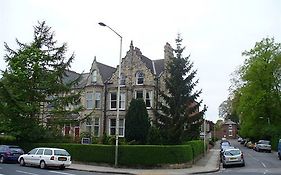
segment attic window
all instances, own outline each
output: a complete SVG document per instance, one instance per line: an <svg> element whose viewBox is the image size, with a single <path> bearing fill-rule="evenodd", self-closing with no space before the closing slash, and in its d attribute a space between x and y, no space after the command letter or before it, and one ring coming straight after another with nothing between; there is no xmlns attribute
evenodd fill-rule
<svg viewBox="0 0 281 175"><path fill-rule="evenodd" d="M93 83L97 82L97 71L95 70L93 70L92 75L92 81Z"/></svg>
<svg viewBox="0 0 281 175"><path fill-rule="evenodd" d="M144 74L143 73L139 71L139 72L136 73L136 84L139 85L143 85L144 79Z"/></svg>

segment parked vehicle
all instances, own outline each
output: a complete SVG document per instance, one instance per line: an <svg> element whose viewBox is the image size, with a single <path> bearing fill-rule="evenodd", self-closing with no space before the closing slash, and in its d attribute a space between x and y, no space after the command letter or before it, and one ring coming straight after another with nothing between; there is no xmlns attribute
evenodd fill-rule
<svg viewBox="0 0 281 175"><path fill-rule="evenodd" d="M231 147L231 145L229 141L225 141L226 142L222 142L220 145L220 157L222 160L222 157L224 150L230 147Z"/></svg>
<svg viewBox="0 0 281 175"><path fill-rule="evenodd" d="M17 162L18 158L20 155L24 154L23 148L22 150L19 146L13 145L0 145L0 163L11 162Z"/></svg>
<svg viewBox="0 0 281 175"><path fill-rule="evenodd" d="M71 165L71 157L69 153L66 150L57 148L35 148L26 154L21 155L18 159L18 163L19 162L21 166L25 166L26 164L38 166L43 169L49 167L58 167L61 169L63 169Z"/></svg>
<svg viewBox="0 0 281 175"><path fill-rule="evenodd" d="M260 140L256 143L255 148L255 150L258 152L262 151L271 152L271 146L270 141L266 140Z"/></svg>
<svg viewBox="0 0 281 175"><path fill-rule="evenodd" d="M279 160L281 160L281 138L278 143L277 151Z"/></svg>
<svg viewBox="0 0 281 175"><path fill-rule="evenodd" d="M250 141L248 141L246 145L247 148L253 149L255 146L255 144Z"/></svg>
<svg viewBox="0 0 281 175"><path fill-rule="evenodd" d="M222 159L222 163L224 168L227 166L232 165L236 165L245 166L245 163L243 154L241 150L237 148L228 148L230 149L225 149L224 153L223 151Z"/></svg>
<svg viewBox="0 0 281 175"><path fill-rule="evenodd" d="M240 136L237 141L240 142L243 140Z"/></svg>

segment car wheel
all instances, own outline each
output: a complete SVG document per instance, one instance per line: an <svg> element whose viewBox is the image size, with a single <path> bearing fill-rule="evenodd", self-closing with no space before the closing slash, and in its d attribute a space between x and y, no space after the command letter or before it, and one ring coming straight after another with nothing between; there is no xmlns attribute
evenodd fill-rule
<svg viewBox="0 0 281 175"><path fill-rule="evenodd" d="M242 163L241 166L244 167L245 165L245 163Z"/></svg>
<svg viewBox="0 0 281 175"><path fill-rule="evenodd" d="M281 156L279 152L278 155L279 160L281 160Z"/></svg>
<svg viewBox="0 0 281 175"><path fill-rule="evenodd" d="M45 169L46 167L46 163L42 160L40 163L40 167L41 169Z"/></svg>
<svg viewBox="0 0 281 175"><path fill-rule="evenodd" d="M0 158L0 163L4 163L4 157L2 155Z"/></svg>
<svg viewBox="0 0 281 175"><path fill-rule="evenodd" d="M226 165L225 164L221 165L224 167L222 168L226 168Z"/></svg>
<svg viewBox="0 0 281 175"><path fill-rule="evenodd" d="M25 162L23 158L21 158L20 161L20 166L25 166Z"/></svg>
<svg viewBox="0 0 281 175"><path fill-rule="evenodd" d="M64 170L65 168L64 164L63 166L62 164L59 168L60 170Z"/></svg>

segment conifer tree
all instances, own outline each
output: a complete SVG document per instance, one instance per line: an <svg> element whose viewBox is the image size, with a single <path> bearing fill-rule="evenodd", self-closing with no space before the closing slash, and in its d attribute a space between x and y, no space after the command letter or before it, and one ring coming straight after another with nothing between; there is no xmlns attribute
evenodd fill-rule
<svg viewBox="0 0 281 175"><path fill-rule="evenodd" d="M134 141L135 142L141 144L145 144L147 140L148 133L150 126L149 117L148 119L148 114L145 103L144 103L143 99L132 99L130 106L127 113L126 112L125 120L126 118L125 129L126 127L125 133L125 137L128 142Z"/></svg>
<svg viewBox="0 0 281 175"><path fill-rule="evenodd" d="M1 81L2 87L2 93L7 92L12 101L8 99L4 102L6 105L0 106L2 108L12 107L13 111L11 111L4 116L9 120L8 126L9 124L13 134L20 139L29 139L31 133L37 134L43 130L43 126L47 125L47 119L43 117L49 116L52 123L49 127L59 129L60 125L71 120L66 120L70 116L77 113L82 109L79 105L79 99L80 95L78 91L73 91L73 87L78 83L80 77L68 78L68 70L74 58L74 53L68 58L65 57L67 46L64 42L61 46L57 46L57 41L54 40L54 34L48 26L43 22L39 22L37 26L34 27L34 40L30 43L24 44L16 40L19 47L17 50L12 50L5 42L5 46L7 53L5 56L5 60L7 63L7 69L3 72L3 76ZM66 106L71 104L74 108L71 110L66 110ZM35 140L39 138L31 138Z"/></svg>
<svg viewBox="0 0 281 175"><path fill-rule="evenodd" d="M194 80L197 70L192 70L193 64L190 60L190 56L184 58L182 54L185 48L182 45L182 40L179 34L176 40L176 49L174 50L175 56L169 58L169 61L166 68L165 90L160 90L159 94L160 96L160 100L158 104L158 110L156 110L156 125L160 131L164 144L180 144L184 141L188 139L199 138L199 130L203 120L203 116L206 110L206 106L200 112L199 108L203 100L198 101L201 91L194 90L194 89L198 82L198 80Z"/></svg>

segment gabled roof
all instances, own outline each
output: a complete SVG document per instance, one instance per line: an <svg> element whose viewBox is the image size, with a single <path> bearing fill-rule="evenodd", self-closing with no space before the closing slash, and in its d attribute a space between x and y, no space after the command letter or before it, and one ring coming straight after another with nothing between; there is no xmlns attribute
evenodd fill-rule
<svg viewBox="0 0 281 175"><path fill-rule="evenodd" d="M237 124L229 119L228 120L223 123L223 124L228 125L235 125Z"/></svg>
<svg viewBox="0 0 281 175"><path fill-rule="evenodd" d="M153 61L155 65L156 75L159 76L164 70L164 59L161 59L157 60L153 60Z"/></svg>
<svg viewBox="0 0 281 175"><path fill-rule="evenodd" d="M103 83L104 82L109 79L116 70L117 69L110 66L97 62L97 66L99 70L100 74L102 78Z"/></svg>

